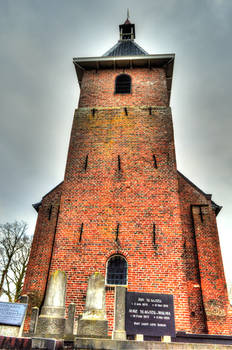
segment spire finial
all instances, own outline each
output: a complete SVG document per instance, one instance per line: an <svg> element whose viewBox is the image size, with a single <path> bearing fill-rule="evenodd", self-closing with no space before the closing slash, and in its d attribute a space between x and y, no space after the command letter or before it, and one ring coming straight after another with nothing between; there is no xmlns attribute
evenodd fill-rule
<svg viewBox="0 0 232 350"><path fill-rule="evenodd" d="M127 8L127 18L128 20L130 16L129 15L129 8Z"/></svg>

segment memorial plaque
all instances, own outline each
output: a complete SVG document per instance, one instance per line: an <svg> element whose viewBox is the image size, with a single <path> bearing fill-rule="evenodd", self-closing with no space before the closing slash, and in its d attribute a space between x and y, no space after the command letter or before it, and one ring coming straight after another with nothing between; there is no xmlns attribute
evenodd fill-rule
<svg viewBox="0 0 232 350"><path fill-rule="evenodd" d="M24 319L25 313L27 308L27 304L15 303L4 302L0 302L0 324L6 325L17 326L21 326L22 323Z"/></svg>
<svg viewBox="0 0 232 350"><path fill-rule="evenodd" d="M173 296L166 294L141 293L133 292L126 292L126 330L127 334L141 334L149 336L175 336L175 330L174 309Z"/></svg>

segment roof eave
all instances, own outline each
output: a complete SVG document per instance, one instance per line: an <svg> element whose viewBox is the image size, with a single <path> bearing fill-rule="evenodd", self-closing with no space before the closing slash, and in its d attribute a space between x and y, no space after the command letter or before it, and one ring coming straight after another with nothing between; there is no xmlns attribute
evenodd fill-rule
<svg viewBox="0 0 232 350"><path fill-rule="evenodd" d="M216 216L217 216L223 207L215 203L211 198L212 198L212 194L208 194L206 193L202 190L195 184L179 171L177 169L177 173L182 177L192 186L199 192L204 195L206 199L211 201L211 203L212 207L215 212Z"/></svg>
<svg viewBox="0 0 232 350"><path fill-rule="evenodd" d="M98 69L136 68L143 68L145 67L150 68L155 67L164 68L166 73L168 94L170 99L174 62L175 58L175 54L164 54L162 55L157 55L117 56L86 57L73 58L73 62L75 66L76 71L79 84L81 86L82 77L85 70Z"/></svg>
<svg viewBox="0 0 232 350"><path fill-rule="evenodd" d="M39 212L39 209L42 204L42 201L39 202L34 204L32 204L32 206L37 212Z"/></svg>

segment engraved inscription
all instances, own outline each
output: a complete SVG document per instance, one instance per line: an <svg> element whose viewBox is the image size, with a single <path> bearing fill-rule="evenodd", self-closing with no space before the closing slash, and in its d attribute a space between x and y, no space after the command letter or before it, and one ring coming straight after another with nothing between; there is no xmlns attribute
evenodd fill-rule
<svg viewBox="0 0 232 350"><path fill-rule="evenodd" d="M128 334L140 334L152 336L165 336L163 335L175 336L174 308L172 295L164 294L139 293L135 292L127 292L126 299L126 330Z"/></svg>
<svg viewBox="0 0 232 350"><path fill-rule="evenodd" d="M6 302L0 302L0 324L16 326L21 326L22 323L24 318L27 307L27 304L10 303Z"/></svg>

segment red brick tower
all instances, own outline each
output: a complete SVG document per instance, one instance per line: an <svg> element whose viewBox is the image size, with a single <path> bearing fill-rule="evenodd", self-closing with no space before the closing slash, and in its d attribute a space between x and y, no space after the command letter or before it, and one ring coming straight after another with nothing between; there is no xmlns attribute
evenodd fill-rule
<svg viewBox="0 0 232 350"><path fill-rule="evenodd" d="M50 273L57 269L67 272L67 287L66 300L67 306L72 302L76 304L78 314L83 312L88 279L91 274L97 271L106 276L106 305L110 334L113 328L114 304L114 284L127 285L128 291L173 294L174 298L176 330L197 333L229 334L228 301L215 218L220 209L207 195L177 171L176 164L171 111L169 106L174 58L174 54L150 55L135 43L135 27L128 19L120 27L120 41L102 57L75 58L74 63L81 91L78 108L75 112L64 181L45 196L35 207L38 212L38 219L23 291L31 297L32 304L41 305Z"/></svg>

